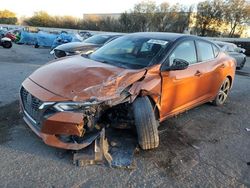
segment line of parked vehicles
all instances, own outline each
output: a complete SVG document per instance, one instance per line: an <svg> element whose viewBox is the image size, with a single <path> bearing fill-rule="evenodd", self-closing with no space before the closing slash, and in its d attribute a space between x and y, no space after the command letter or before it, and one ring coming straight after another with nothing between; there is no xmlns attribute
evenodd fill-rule
<svg viewBox="0 0 250 188"><path fill-rule="evenodd" d="M63 31L55 38L54 42L46 42L51 44L51 50L50 54L57 58L61 58L67 56L82 54L90 54L99 48L107 44L113 40L122 36L126 34L118 33L112 33L94 34L87 31L82 31L77 34L77 40L72 40L72 36L65 31ZM237 69L241 69L245 66L246 60L245 49L239 47L232 43L219 41L212 41L215 43L225 52L235 59L237 63ZM4 48L12 48L12 42L18 43L21 38L21 32L26 30L29 31L29 28L24 29L14 29L10 30L4 29L0 29L0 45ZM29 44L33 44L35 48L39 47L39 43L36 41L34 42L32 38L32 42ZM42 39L46 40L46 33L42 33L43 36L38 36ZM27 39L24 41L31 40L32 36L26 36ZM25 35L29 35L29 32L25 33ZM34 32L40 32L38 31L31 31ZM78 41L76 42L70 42L72 41Z"/></svg>
<svg viewBox="0 0 250 188"><path fill-rule="evenodd" d="M49 31L44 31L37 28L29 27L23 27L12 29L10 29L6 27L1 27L0 30L0 36L4 48L11 48L12 44L12 42L14 42L20 45L26 44L27 45L32 45L36 48L39 48L40 46L44 47L48 47L53 49L59 45L71 42L80 42L93 35L90 32L86 31L81 31L77 33L73 33L73 32L53 30Z"/></svg>

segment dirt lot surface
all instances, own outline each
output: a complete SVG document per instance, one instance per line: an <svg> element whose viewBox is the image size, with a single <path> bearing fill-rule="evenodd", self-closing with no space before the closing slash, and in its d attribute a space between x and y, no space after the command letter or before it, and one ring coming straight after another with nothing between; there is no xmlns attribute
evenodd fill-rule
<svg viewBox="0 0 250 188"><path fill-rule="evenodd" d="M209 104L203 105L164 122L160 128L160 147L150 151L138 151L135 155L136 168L134 170L110 168L104 165L99 165L80 167L72 166L72 154L64 153L60 150L46 146L25 124L19 114L18 101L18 91L21 83L29 74L51 59L48 49L36 49L30 46L15 46L9 50L0 48L0 187L250 187L250 133L244 129L250 127L250 76L237 75L235 80L233 89L227 102L223 107L215 107ZM247 66L241 71L250 73L250 59L248 59Z"/></svg>

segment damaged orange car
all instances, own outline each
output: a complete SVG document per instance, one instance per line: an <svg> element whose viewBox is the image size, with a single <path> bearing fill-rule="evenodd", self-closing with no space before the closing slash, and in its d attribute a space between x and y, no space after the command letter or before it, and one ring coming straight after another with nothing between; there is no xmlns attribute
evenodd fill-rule
<svg viewBox="0 0 250 188"><path fill-rule="evenodd" d="M23 112L25 121L29 126L46 144L59 148L78 150L90 145L99 135L102 129L110 126L115 127L136 127L139 145L143 149L151 149L159 146L158 125L166 119L203 103L212 102L216 105L221 105L225 102L233 83L236 65L235 60L221 51L217 45L211 42L195 36L170 33L135 33L124 36L113 41L89 55L79 55L56 60L38 69L23 82L20 93L21 108Z"/></svg>

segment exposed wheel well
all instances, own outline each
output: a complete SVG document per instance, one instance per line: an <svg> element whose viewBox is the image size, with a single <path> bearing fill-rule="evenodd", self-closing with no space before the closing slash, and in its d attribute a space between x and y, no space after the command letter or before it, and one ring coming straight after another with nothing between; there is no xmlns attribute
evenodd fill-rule
<svg viewBox="0 0 250 188"><path fill-rule="evenodd" d="M151 103L154 110L156 120L159 120L160 116L159 110L158 107L155 102L152 98L151 96L147 96L149 99Z"/></svg>

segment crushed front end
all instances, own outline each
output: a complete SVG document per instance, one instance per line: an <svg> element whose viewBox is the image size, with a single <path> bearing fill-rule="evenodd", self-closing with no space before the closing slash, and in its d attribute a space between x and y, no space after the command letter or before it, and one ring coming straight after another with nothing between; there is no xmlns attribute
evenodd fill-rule
<svg viewBox="0 0 250 188"><path fill-rule="evenodd" d="M131 124L132 120L128 120L127 111L126 111L127 107L125 109L118 104L122 103L129 106L128 101L128 94L124 94L117 100L101 102L94 100L90 100L83 102L70 101L54 94L41 87L29 79L26 79L23 84L20 90L20 102L21 110L23 114L23 118L30 128L48 145L59 148L73 150L79 150L88 146L95 140L97 139L103 127L119 125ZM126 116L123 123L120 121L123 115ZM127 112L120 113L119 109ZM115 115L119 111L120 116Z"/></svg>
<svg viewBox="0 0 250 188"><path fill-rule="evenodd" d="M30 128L48 145L59 148L74 150L78 150L88 146L99 136L99 130L91 127L91 131L87 130L85 126L86 122L82 111L68 111L59 109L59 101L65 103L67 99L56 96L52 93L42 88L35 83L30 80L31 79L26 79L22 86L20 90L20 102L21 110L23 114L23 118Z"/></svg>

